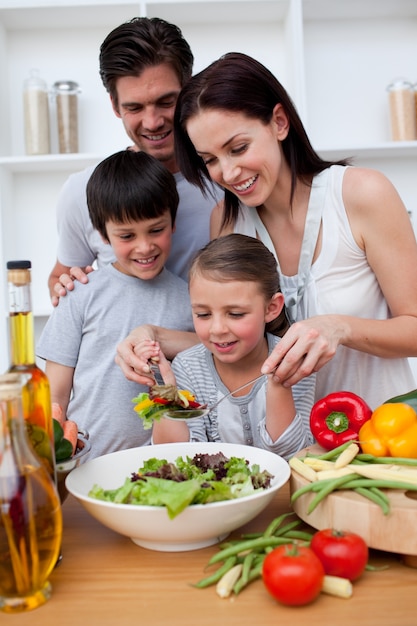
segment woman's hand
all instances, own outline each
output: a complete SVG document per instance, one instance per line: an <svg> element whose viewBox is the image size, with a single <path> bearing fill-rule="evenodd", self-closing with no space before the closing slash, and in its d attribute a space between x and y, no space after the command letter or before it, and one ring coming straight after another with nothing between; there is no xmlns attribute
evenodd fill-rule
<svg viewBox="0 0 417 626"><path fill-rule="evenodd" d="M346 320L343 316L333 315L315 316L307 320L297 322L291 326L284 336L275 347L265 362L262 368L262 373L268 374L276 367L274 378L287 387L291 386L313 373L319 370L332 359L336 352L338 346L346 340L349 328Z"/></svg>

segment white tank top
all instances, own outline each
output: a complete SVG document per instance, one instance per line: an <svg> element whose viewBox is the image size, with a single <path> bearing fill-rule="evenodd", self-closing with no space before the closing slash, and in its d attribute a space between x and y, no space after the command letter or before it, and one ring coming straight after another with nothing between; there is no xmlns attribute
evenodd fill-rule
<svg viewBox="0 0 417 626"><path fill-rule="evenodd" d="M280 272L281 288L287 302L294 303L299 292L301 298L295 303L294 319L301 320L315 315L338 314L371 319L388 319L391 315L376 277L367 260L365 253L357 245L352 234L342 198L342 184L346 167L335 165L314 177L309 204L308 213L301 255L311 259L317 239L316 225L309 223L309 215L312 211L322 219L322 247L319 256L306 273L306 282L300 274L288 277ZM392 396L407 392L416 387L408 359L384 359L339 345L335 357L317 373L316 400L334 391L349 390L364 398L373 410ZM277 256L272 242L255 209L244 206L233 230L250 236L257 236Z"/></svg>

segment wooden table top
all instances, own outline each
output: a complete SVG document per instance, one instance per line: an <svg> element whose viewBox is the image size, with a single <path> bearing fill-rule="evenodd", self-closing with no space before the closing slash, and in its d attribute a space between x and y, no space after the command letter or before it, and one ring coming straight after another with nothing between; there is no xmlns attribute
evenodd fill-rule
<svg viewBox="0 0 417 626"><path fill-rule="evenodd" d="M223 600L216 595L215 588L197 589L191 585L207 574L204 569L211 555L218 551L217 546L186 552L169 553L147 550L136 545L128 538L121 536L106 528L89 515L72 495L63 504L64 521L63 560L51 575L52 597L45 605L27 613L2 616L2 623L36 626L54 625L75 626L81 624L110 626L141 625L146 626L247 626L276 626L280 624L295 626L323 626L323 623L350 626L355 623L361 626L417 626L417 570L404 564L400 556L380 551L371 551L370 564L384 569L377 571L366 571L360 579L354 583L353 596L348 600L321 594L315 602L303 607L285 607L269 596L261 580L257 580L238 595ZM287 484L277 495L269 507L254 520L233 535L239 536L241 532L263 531L272 519L289 510L289 488Z"/></svg>

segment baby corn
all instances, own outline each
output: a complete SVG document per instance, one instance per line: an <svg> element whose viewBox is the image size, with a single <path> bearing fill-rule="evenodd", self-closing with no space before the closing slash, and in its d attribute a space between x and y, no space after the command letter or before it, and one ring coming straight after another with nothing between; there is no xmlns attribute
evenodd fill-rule
<svg viewBox="0 0 417 626"><path fill-rule="evenodd" d="M335 469L338 469L348 465L356 456L360 450L359 446L355 443L351 443L338 457L335 462Z"/></svg>
<svg viewBox="0 0 417 626"><path fill-rule="evenodd" d="M337 596L343 598L350 598L353 593L353 587L351 581L347 579L336 576L325 575L321 591L327 594Z"/></svg>
<svg viewBox="0 0 417 626"><path fill-rule="evenodd" d="M362 465L350 464L344 469L349 469L355 473L368 478L380 480L389 480L409 483L412 485L417 485L417 469L408 468L398 465L387 465L374 463L376 464Z"/></svg>
<svg viewBox="0 0 417 626"><path fill-rule="evenodd" d="M297 457L292 457L289 461L289 466L310 482L317 480L317 475L315 470L310 467Z"/></svg>
<svg viewBox="0 0 417 626"><path fill-rule="evenodd" d="M234 566L222 576L222 577L217 583L216 587L216 591L217 595L222 598L226 598L230 596L233 590L233 588L240 576L242 571L243 565L240 563Z"/></svg>

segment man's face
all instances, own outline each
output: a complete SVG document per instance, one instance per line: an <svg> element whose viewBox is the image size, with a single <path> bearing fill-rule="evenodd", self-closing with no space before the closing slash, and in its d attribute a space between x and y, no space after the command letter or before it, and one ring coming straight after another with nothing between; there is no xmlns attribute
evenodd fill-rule
<svg viewBox="0 0 417 626"><path fill-rule="evenodd" d="M117 107L112 100L113 108L117 116L121 118L127 134L138 149L152 155L165 165L170 172L174 173L178 171L175 161L174 154L173 120L176 103L181 87L178 77L172 67L166 64L146 68L139 77L131 76L118 78L116 84L118 102Z"/></svg>

